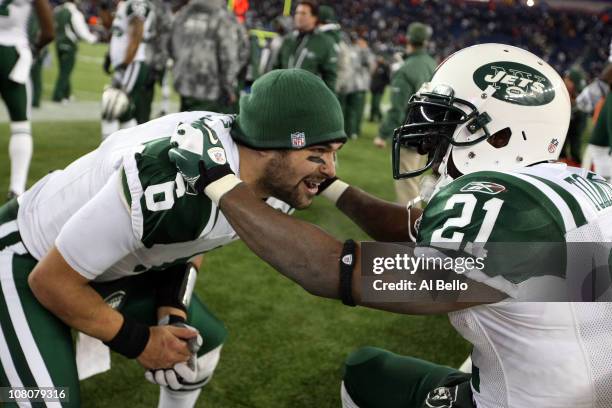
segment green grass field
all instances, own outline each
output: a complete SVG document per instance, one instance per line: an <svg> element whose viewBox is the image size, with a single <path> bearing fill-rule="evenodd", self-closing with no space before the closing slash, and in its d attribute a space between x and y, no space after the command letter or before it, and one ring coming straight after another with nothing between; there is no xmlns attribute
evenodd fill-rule
<svg viewBox="0 0 612 408"><path fill-rule="evenodd" d="M446 316L428 317L412 317L359 308L348 308L335 301L315 298L280 275L250 252L242 243L237 242L206 255L196 290L197 294L226 325L230 333L214 378L208 385L200 398L198 406L215 407L340 407L339 390L344 358L359 346L371 345L457 367L469 353L469 347L450 326ZM51 170L63 167L79 156L95 148L99 142L99 122L38 122L33 125L35 148L30 175L30 185ZM144 380L143 371L137 363L114 354L112 370L82 382L83 407L156 407L158 389ZM349 142L340 155L339 177L378 196L390 199L394 196L391 175L390 150L375 150L371 143L377 125L365 122L363 138ZM101 56L102 48L81 46L81 55L73 79L76 98L94 100L107 79L94 61ZM297 213L297 217L316 223L340 239L350 238L365 240L369 238L324 200L317 200L310 209ZM0 197L4 196L8 183L8 124L0 124ZM45 71L45 90L43 103L48 103L55 68Z"/></svg>

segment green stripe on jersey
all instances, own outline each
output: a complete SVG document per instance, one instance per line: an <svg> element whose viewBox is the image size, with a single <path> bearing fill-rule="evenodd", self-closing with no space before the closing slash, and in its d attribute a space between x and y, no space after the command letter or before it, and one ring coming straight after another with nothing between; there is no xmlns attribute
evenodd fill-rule
<svg viewBox="0 0 612 408"><path fill-rule="evenodd" d="M557 193L565 202L568 206L572 214L577 227L580 227L586 224L587 222L586 218L576 198L571 195L572 194L557 184L551 181L541 177L529 174L520 173L522 174L536 179L545 184Z"/></svg>
<svg viewBox="0 0 612 408"><path fill-rule="evenodd" d="M132 201L131 193L130 191L127 179L127 176L124 169L122 167L121 172L121 179L124 196L127 202L129 208L130 207L131 209Z"/></svg>
<svg viewBox="0 0 612 408"><path fill-rule="evenodd" d="M21 346L10 317L6 300L5 295L0 288L0 325L6 342L10 351L10 357L24 387L35 387L36 383L28 364L27 360ZM6 375L7 368L5 366L0 371L4 371ZM12 384L0 384L3 386L9 386ZM11 264L11 269L14 267Z"/></svg>
<svg viewBox="0 0 612 408"><path fill-rule="evenodd" d="M550 198L545 193L535 186L527 182L512 174L493 172L481 172L473 174L480 174L487 175L504 183L511 188L515 187L517 189L516 194L525 193L531 197L537 205L537 208L543 209L545 211L549 214L558 226L563 235L565 232L565 224L561 212ZM565 239L557 237L551 237L550 242L556 242ZM529 239L525 239L525 241L529 241Z"/></svg>
<svg viewBox="0 0 612 408"><path fill-rule="evenodd" d="M14 231L16 232L10 233L9 235L0 238L0 250L2 250L7 247L15 244L21 242L21 237L18 231Z"/></svg>

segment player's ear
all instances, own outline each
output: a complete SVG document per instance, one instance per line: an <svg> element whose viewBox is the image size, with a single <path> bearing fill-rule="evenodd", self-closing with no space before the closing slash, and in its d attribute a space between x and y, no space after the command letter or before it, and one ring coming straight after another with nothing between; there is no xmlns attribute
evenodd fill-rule
<svg viewBox="0 0 612 408"><path fill-rule="evenodd" d="M273 157L275 152L274 150L256 150L257 155L263 158Z"/></svg>

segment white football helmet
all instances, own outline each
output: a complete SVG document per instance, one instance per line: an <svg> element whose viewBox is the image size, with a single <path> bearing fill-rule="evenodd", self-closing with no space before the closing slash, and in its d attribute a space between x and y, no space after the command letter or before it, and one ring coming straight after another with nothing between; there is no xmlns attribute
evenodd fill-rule
<svg viewBox="0 0 612 408"><path fill-rule="evenodd" d="M492 43L468 47L453 54L438 66L430 82L424 84L409 102L406 123L395 130L393 140L393 172L396 179L419 175L431 167L439 165L438 171L441 175L454 177L478 171L506 171L540 162L558 159L568 129L571 111L569 94L562 79L552 67L532 53L516 47ZM400 147L411 147L429 156L427 166L400 174L399 166Z"/></svg>
<svg viewBox="0 0 612 408"><path fill-rule="evenodd" d="M119 118L128 110L130 103L128 95L122 90L108 85L104 90L102 97L101 109L102 119L111 121Z"/></svg>

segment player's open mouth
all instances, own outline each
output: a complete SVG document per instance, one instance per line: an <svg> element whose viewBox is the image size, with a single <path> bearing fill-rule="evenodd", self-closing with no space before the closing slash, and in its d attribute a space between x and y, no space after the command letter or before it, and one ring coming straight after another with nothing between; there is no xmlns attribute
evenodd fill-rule
<svg viewBox="0 0 612 408"><path fill-rule="evenodd" d="M309 180L304 180L303 182L305 185L307 189L310 194L315 195L318 191L319 183L320 185L321 181Z"/></svg>

